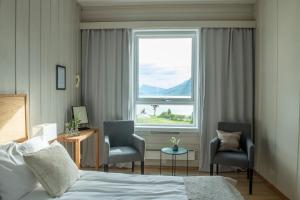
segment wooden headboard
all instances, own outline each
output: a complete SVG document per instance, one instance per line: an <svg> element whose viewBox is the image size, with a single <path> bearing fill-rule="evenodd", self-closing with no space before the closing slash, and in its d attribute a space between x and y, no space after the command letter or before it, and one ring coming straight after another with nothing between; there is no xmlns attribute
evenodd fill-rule
<svg viewBox="0 0 300 200"><path fill-rule="evenodd" d="M15 141L20 142L26 140L28 137L28 127L27 122L28 124L27 109L27 99L26 95L21 94L15 95L4 94L0 94L0 144L6 143L11 141Z"/></svg>

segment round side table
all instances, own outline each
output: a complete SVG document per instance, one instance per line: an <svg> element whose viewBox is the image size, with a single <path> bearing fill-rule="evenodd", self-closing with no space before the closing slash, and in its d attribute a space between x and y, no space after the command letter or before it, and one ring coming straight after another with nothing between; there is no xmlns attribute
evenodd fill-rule
<svg viewBox="0 0 300 200"><path fill-rule="evenodd" d="M188 155L189 151L188 149L183 147L179 147L177 151L174 151L172 147L165 147L160 150L160 174L161 176L162 162L162 153L170 155L172 155L172 176L175 176L176 174L176 156L181 155L187 154L186 155L186 173L188 177Z"/></svg>

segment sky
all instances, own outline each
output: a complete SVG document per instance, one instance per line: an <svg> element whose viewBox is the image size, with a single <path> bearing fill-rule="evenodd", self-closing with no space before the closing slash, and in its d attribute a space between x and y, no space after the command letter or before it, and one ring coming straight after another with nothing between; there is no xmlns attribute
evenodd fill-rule
<svg viewBox="0 0 300 200"><path fill-rule="evenodd" d="M139 41L139 87L146 85L158 87L166 89L173 87L191 78L192 44L192 38L161 38L157 39L151 38L140 38Z"/></svg>

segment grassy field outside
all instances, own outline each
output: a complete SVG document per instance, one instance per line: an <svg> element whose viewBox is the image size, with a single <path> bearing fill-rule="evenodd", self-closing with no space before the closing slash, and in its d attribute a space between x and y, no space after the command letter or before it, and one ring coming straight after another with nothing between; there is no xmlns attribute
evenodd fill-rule
<svg viewBox="0 0 300 200"><path fill-rule="evenodd" d="M137 123L146 124L176 124L180 125L184 124L184 125L188 124L192 124L192 120L187 120L189 119L183 120L176 120L168 119L157 116L138 116L137 119Z"/></svg>

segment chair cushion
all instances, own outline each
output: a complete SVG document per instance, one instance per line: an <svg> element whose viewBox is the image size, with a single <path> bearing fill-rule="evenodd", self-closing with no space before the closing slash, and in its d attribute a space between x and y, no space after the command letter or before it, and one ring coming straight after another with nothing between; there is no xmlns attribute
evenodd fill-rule
<svg viewBox="0 0 300 200"><path fill-rule="evenodd" d="M111 147L110 149L109 162L111 163L126 162L137 161L141 160L141 156L139 152L134 148L129 146L122 146L118 147Z"/></svg>
<svg viewBox="0 0 300 200"><path fill-rule="evenodd" d="M236 166L244 168L248 168L248 158L246 153L242 151L240 152L231 152L219 151L221 152L217 152L214 158L214 163L225 165Z"/></svg>

